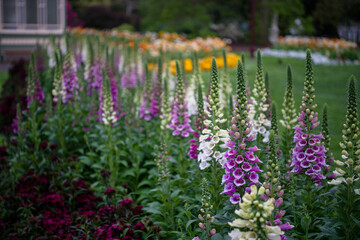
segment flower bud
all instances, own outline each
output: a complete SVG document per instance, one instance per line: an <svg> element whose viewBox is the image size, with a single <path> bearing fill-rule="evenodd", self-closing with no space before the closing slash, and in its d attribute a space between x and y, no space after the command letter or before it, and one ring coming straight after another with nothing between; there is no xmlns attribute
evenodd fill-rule
<svg viewBox="0 0 360 240"><path fill-rule="evenodd" d="M336 160L335 159L334 163L339 166L343 166L344 164L342 161Z"/></svg>
<svg viewBox="0 0 360 240"><path fill-rule="evenodd" d="M199 223L199 227L204 230L205 230L205 226L204 223Z"/></svg>
<svg viewBox="0 0 360 240"><path fill-rule="evenodd" d="M342 153L343 156L344 154L347 158L349 156L348 152L346 150L342 150L341 154Z"/></svg>
<svg viewBox="0 0 360 240"><path fill-rule="evenodd" d="M353 159L349 158L345 163L348 165L353 165L354 163Z"/></svg>
<svg viewBox="0 0 360 240"><path fill-rule="evenodd" d="M269 189L266 189L265 193L269 196L271 195L271 193Z"/></svg>
<svg viewBox="0 0 360 240"><path fill-rule="evenodd" d="M284 192L284 190L281 190L278 194L279 197L283 196Z"/></svg>
<svg viewBox="0 0 360 240"><path fill-rule="evenodd" d="M352 184L353 183L353 179L351 178L347 178L346 181L348 184Z"/></svg>

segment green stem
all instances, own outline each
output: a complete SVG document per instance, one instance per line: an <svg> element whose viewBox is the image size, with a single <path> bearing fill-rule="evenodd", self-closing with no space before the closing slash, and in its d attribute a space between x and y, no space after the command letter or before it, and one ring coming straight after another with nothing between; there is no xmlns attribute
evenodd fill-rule
<svg viewBox="0 0 360 240"><path fill-rule="evenodd" d="M37 120L35 112L36 108L35 102L32 102L30 107L31 121L31 128L33 140L35 145L35 149L34 153L32 157L33 163L36 170L39 171L39 168L37 160L39 150L39 146L38 131Z"/></svg>
<svg viewBox="0 0 360 240"><path fill-rule="evenodd" d="M217 175L217 162L215 161L213 161L212 172L213 183L214 185L213 192L214 204L214 209L216 209L217 211L219 204L219 187Z"/></svg>
<svg viewBox="0 0 360 240"><path fill-rule="evenodd" d="M112 147L111 130L111 124L109 124L108 131L108 143L109 159L109 167L111 174L111 184L109 184L113 187L115 187L115 182L116 178L114 168L113 158L112 153Z"/></svg>
<svg viewBox="0 0 360 240"><path fill-rule="evenodd" d="M66 146L64 137L63 128L63 106L60 101L58 104L59 113L58 120L58 136L62 150L63 157L64 156L66 156Z"/></svg>
<svg viewBox="0 0 360 240"><path fill-rule="evenodd" d="M351 186L347 185L347 200L346 213L347 225L348 227L346 229L346 240L352 240L352 238L351 234L353 230L352 224L353 222L350 215L351 215L352 211L352 199L351 190Z"/></svg>
<svg viewBox="0 0 360 240"><path fill-rule="evenodd" d="M171 196L171 190L169 180L170 179L166 178L165 183L161 184L163 185L163 191L166 195L166 199L167 203L166 205L166 201L164 204L166 207L167 204L167 209L165 208L165 215L168 216L167 222L168 221L170 226L170 230L171 229L175 230L174 221L174 213L172 205ZM165 188L164 186L165 184Z"/></svg>
<svg viewBox="0 0 360 240"><path fill-rule="evenodd" d="M308 237L309 229L312 224L312 219L310 215L312 211L312 196L311 191L312 187L312 183L308 178L307 180L307 184L306 188L307 192L307 199L305 212L305 216L310 218L310 222L309 220L306 225L306 231L305 238L306 240L310 239Z"/></svg>
<svg viewBox="0 0 360 240"><path fill-rule="evenodd" d="M181 136L180 139L179 143L180 151L180 155L179 153L180 159L179 158L180 172L180 176L183 177L184 177L185 169L186 169L185 164L186 162L184 160L184 148Z"/></svg>

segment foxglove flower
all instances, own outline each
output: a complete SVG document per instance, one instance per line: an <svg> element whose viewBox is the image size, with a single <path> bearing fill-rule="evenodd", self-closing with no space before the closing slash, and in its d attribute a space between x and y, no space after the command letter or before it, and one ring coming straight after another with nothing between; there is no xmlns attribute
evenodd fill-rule
<svg viewBox="0 0 360 240"><path fill-rule="evenodd" d="M282 133L282 143L281 147L285 160L289 164L291 164L291 160L292 150L295 145L293 141L294 132L292 130L295 126L297 122L297 115L295 107L295 103L293 95L293 90L292 75L291 68L289 65L287 68L287 85L282 106L283 106L282 113L282 119L279 121L284 129Z"/></svg>
<svg viewBox="0 0 360 240"><path fill-rule="evenodd" d="M276 142L275 133L273 129L270 132L270 137L268 145L269 150L268 154L268 158L266 168L266 172L264 175L265 181L263 185L266 189L264 194L261 197L264 201L270 198L274 201L275 209L274 207L275 212L278 212L275 217L275 220L272 218L271 224L279 226L283 231L288 230L282 223L280 219L285 215L285 211L281 210L281 206L283 202L283 197L284 191L282 188L280 179L282 175L280 170L278 158L278 154ZM290 223L286 223L285 222L286 226ZM272 115L273 120L274 115ZM282 240L284 237L282 235ZM274 113L272 110L272 114Z"/></svg>
<svg viewBox="0 0 360 240"><path fill-rule="evenodd" d="M269 76L268 71L267 73L266 71L264 80L265 86L265 87L267 98L266 102L268 105L269 106L273 105L272 104L272 102L270 92ZM271 117L271 114L268 114L268 117Z"/></svg>
<svg viewBox="0 0 360 240"><path fill-rule="evenodd" d="M152 119L158 115L159 109L158 103L157 100L156 91L159 90L155 87L153 87L153 83L151 79L149 71L148 66L146 66L146 79L143 97L143 102L140 107L140 118L144 119L144 120L148 121Z"/></svg>
<svg viewBox="0 0 360 240"><path fill-rule="evenodd" d="M100 91L101 89L103 79L102 68L105 66L101 65L101 64L99 60L98 61L94 61L94 63L90 68L89 72L86 77L86 79L88 83L88 95L91 95Z"/></svg>
<svg viewBox="0 0 360 240"><path fill-rule="evenodd" d="M54 102L58 102L59 101L59 97L61 97L61 92L62 80L61 65L59 64L58 63L55 67L54 77L53 86L52 94L53 96L53 100Z"/></svg>
<svg viewBox="0 0 360 240"><path fill-rule="evenodd" d="M160 113L160 118L161 120L160 127L163 133L164 130L169 128L169 124L171 120L171 108L170 104L169 95L168 81L169 77L168 70L166 70L166 74L164 80L164 84L162 98L162 103Z"/></svg>
<svg viewBox="0 0 360 240"><path fill-rule="evenodd" d="M328 126L327 113L327 105L325 105L323 109L323 118L321 126L321 131L324 138L323 138L322 142L326 150L325 157L326 155L326 162L330 164L333 163L334 162L334 158L332 153L330 151L330 139ZM326 168L327 173L330 169L332 167L329 165L327 169Z"/></svg>
<svg viewBox="0 0 360 240"><path fill-rule="evenodd" d="M118 90L117 81L115 76L112 70L110 69L109 69L107 74L108 74L110 82L110 91L113 103L113 107L115 111L118 111L119 106L118 105Z"/></svg>
<svg viewBox="0 0 360 240"><path fill-rule="evenodd" d="M229 135L227 131L219 127L227 120L223 118L222 108L220 103L219 92L218 72L215 59L213 58L212 62L210 94L209 93L207 105L208 110L204 111L208 118L204 122L205 127L202 132L199 138L200 143L198 149L200 153L198 155L198 160L200 163L200 169L203 170L207 168L212 165L215 167L216 162L219 162L222 166L225 162L225 158L223 156L223 149L229 148L225 145L229 139Z"/></svg>
<svg viewBox="0 0 360 240"><path fill-rule="evenodd" d="M188 86L186 90L185 97L187 104L188 113L190 116L198 114L197 113L197 102L195 96L196 89L197 77L196 73L194 72L192 76L189 80L188 82Z"/></svg>
<svg viewBox="0 0 360 240"><path fill-rule="evenodd" d="M232 118L231 117L231 113L233 109L233 101L232 88L228 72L226 52L224 48L223 52L223 59L224 69L221 73L220 77L220 86L221 84L220 91L220 101L222 105L224 108L224 114L226 119Z"/></svg>
<svg viewBox="0 0 360 240"><path fill-rule="evenodd" d="M102 86L100 107L101 111L101 118L102 122L106 125L110 125L116 122L117 120L116 115L116 111L114 110L114 106L113 99L111 94L110 85L110 81L108 77L103 70L103 77Z"/></svg>
<svg viewBox="0 0 360 240"><path fill-rule="evenodd" d="M158 60L158 68L157 72L155 88L153 92L153 96L151 108L153 117L158 117L160 113L160 109L162 101L163 83L163 69L162 56L160 56Z"/></svg>
<svg viewBox="0 0 360 240"><path fill-rule="evenodd" d="M306 60L306 72L302 102L298 119L298 124L295 128L294 141L296 144L293 150L292 161L291 165L293 173L297 174L300 173L304 173L313 180L314 180L316 185L322 185L321 180L326 179L322 172L327 166L325 159L326 148L320 143L323 138L322 134L314 135L316 134L311 133L320 123L318 120L318 113L313 110L318 106L314 103L315 96L314 94L315 90L313 86L314 85L311 54L308 49Z"/></svg>
<svg viewBox="0 0 360 240"><path fill-rule="evenodd" d="M49 45L48 45L47 49L47 53L49 61L48 64L50 68L52 68L56 66L56 51L57 47L55 42L55 38L54 37L50 37Z"/></svg>
<svg viewBox="0 0 360 240"><path fill-rule="evenodd" d="M136 69L132 68L129 67L128 70L123 72L121 78L121 88L125 89L136 88L138 84L138 81L143 78L142 77Z"/></svg>
<svg viewBox="0 0 360 240"><path fill-rule="evenodd" d="M168 177L170 172L169 173L168 163L170 159L169 154L168 156L167 146L163 144L162 144L160 148L160 152L156 158L155 159L156 164L158 168L158 181L161 182L165 182Z"/></svg>
<svg viewBox="0 0 360 240"><path fill-rule="evenodd" d="M76 69L73 66L73 62L72 57L70 53L66 53L63 68L62 82L61 91L61 98L64 104L77 98L79 85L78 84L78 78L76 73Z"/></svg>
<svg viewBox="0 0 360 240"><path fill-rule="evenodd" d="M204 121L206 117L204 113L204 104L202 81L199 68L198 60L196 52L195 51L194 69L193 80L197 85L197 114L195 118L195 124L196 128L193 132L194 138L190 140L190 149L188 153L189 157L192 159L197 159L199 151L198 150L199 142L199 138L205 126L204 125Z"/></svg>
<svg viewBox="0 0 360 240"><path fill-rule="evenodd" d="M198 88L200 85L202 92L205 89L204 82L201 75L199 63L197 52L195 50L194 54L193 75L195 86ZM196 89L196 92L200 91L198 90L200 89Z"/></svg>
<svg viewBox="0 0 360 240"><path fill-rule="evenodd" d="M231 96L232 92L232 87L231 85L229 76L228 72L227 63L226 52L227 51L223 50L223 56L224 66L224 70L221 75L221 89L224 94L226 99L225 100L230 96Z"/></svg>
<svg viewBox="0 0 360 240"><path fill-rule="evenodd" d="M341 149L342 147L341 158L343 159L334 161L336 168L333 172L333 176L336 177L328 184L338 185L342 184L347 186L348 188L353 189L360 186L358 185L360 177L360 135L358 115L356 96L355 81L355 77L351 76L349 85L348 100L346 119L343 130L343 140L340 144ZM354 189L358 192L360 190Z"/></svg>
<svg viewBox="0 0 360 240"><path fill-rule="evenodd" d="M269 130L271 123L268 118L269 108L267 91L266 90L261 57L260 50L258 50L257 55L257 65L256 78L254 83L254 87L252 91L251 102L249 106L249 116L252 128L251 129L251 135L253 135L255 139L261 135L261 141L265 143L269 141L269 134L270 136Z"/></svg>
<svg viewBox="0 0 360 240"><path fill-rule="evenodd" d="M188 137L192 131L190 124L190 119L188 114L186 110L186 104L184 98L184 85L183 78L178 62L176 63L177 75L177 81L176 85L174 101L173 101L171 113L171 120L169 126L169 128L173 130L172 135L175 136L180 136L184 138Z"/></svg>
<svg viewBox="0 0 360 240"><path fill-rule="evenodd" d="M265 187L260 187L259 190L255 184L250 187L250 192L246 192L242 199L243 201L239 205L241 210L236 210L235 214L241 218L236 219L232 222L229 222L230 227L231 226L236 228L228 234L232 240L245 239L262 239L281 240L281 237L284 233L279 226L272 226L266 224L270 218L274 209L274 204L271 198L265 201L261 197L265 191Z"/></svg>
<svg viewBox="0 0 360 240"><path fill-rule="evenodd" d="M222 178L222 183L224 186L224 190L222 193L230 196L230 202L236 204L241 201L241 196L247 187L254 184L260 184L258 173L262 171L257 164L263 162L256 156L255 152L259 150L256 146L250 148L249 143L254 138L251 134L251 126L249 123L246 89L245 84L243 67L240 61L238 61L237 80L237 97L234 112L234 116L231 121L232 125L229 131L230 139L225 145L230 148L223 156L226 161L223 167L225 169L225 173Z"/></svg>
<svg viewBox="0 0 360 240"><path fill-rule="evenodd" d="M211 203L211 195L208 188L208 184L207 180L203 177L201 184L202 196L201 200L201 204L202 208L200 210L200 215L199 213L198 218L200 221L199 226L202 230L207 231L208 236L210 237L216 233L216 229L211 229L211 225L214 221L216 217L212 216L213 212L213 206Z"/></svg>
<svg viewBox="0 0 360 240"><path fill-rule="evenodd" d="M188 153L190 159L197 159L198 157L198 153L199 139L200 135L202 132L204 128L204 121L206 117L204 113L204 105L203 98L202 89L200 84L198 84L198 104L197 109L198 107L198 112L195 119L195 124L196 128L193 132L194 138L189 142L191 143L189 147L190 149Z"/></svg>
<svg viewBox="0 0 360 240"><path fill-rule="evenodd" d="M28 77L27 82L27 99L26 97L27 106L29 107L32 102L37 102L37 100L41 106L43 103L44 98L44 94L42 90L39 82L39 78L37 74L35 63L35 57L33 54L31 57L31 61L29 65Z"/></svg>

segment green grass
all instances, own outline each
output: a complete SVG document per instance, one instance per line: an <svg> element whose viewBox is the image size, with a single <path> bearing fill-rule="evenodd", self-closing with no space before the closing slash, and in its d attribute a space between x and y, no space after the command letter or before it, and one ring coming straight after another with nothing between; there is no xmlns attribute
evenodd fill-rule
<svg viewBox="0 0 360 240"><path fill-rule="evenodd" d="M315 85L314 83L316 97L315 102L319 106L315 109L319 114L319 119L322 120L322 112L325 102L328 106L328 120L331 139L331 150L334 154L336 159L340 159L340 149L339 144L342 134L342 128L345 118L347 103L347 96L348 80L352 73L356 78L358 107L360 104L360 66L329 66L313 65ZM281 111L286 82L286 74L287 64L290 64L292 68L294 88L294 96L297 110L299 111L299 107L301 100L305 75L305 60L291 59L280 59L272 57L263 57L264 72L268 72L271 95L272 100L277 103L277 118L282 119ZM251 60L246 58L246 68L250 87L252 87L255 78L256 66L256 59ZM230 77L233 83L233 87L235 90L236 73L236 69L230 69ZM203 77L208 80L210 72L205 72ZM320 133L321 128L320 126L316 129Z"/></svg>
<svg viewBox="0 0 360 240"><path fill-rule="evenodd" d="M2 87L5 82L8 78L8 72L6 71L1 71L0 74L0 94L2 90Z"/></svg>

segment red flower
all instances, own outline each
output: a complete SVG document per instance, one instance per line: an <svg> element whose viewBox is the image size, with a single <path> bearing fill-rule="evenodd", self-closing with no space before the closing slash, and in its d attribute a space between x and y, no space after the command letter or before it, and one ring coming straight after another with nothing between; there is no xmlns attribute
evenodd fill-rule
<svg viewBox="0 0 360 240"><path fill-rule="evenodd" d="M119 206L121 207L126 206L124 207L129 207L135 202L131 199L124 199L120 202Z"/></svg>
<svg viewBox="0 0 360 240"><path fill-rule="evenodd" d="M137 230L145 230L145 227L143 223L139 221L140 222L138 222L134 225L134 229Z"/></svg>
<svg viewBox="0 0 360 240"><path fill-rule="evenodd" d="M0 146L0 155L2 156L6 156L7 154L7 150L6 146Z"/></svg>
<svg viewBox="0 0 360 240"><path fill-rule="evenodd" d="M42 149L46 149L48 145L48 141L44 141L40 143L40 148Z"/></svg>
<svg viewBox="0 0 360 240"><path fill-rule="evenodd" d="M135 215L139 215L139 214L143 213L143 209L142 211L143 206L141 205L137 205L136 207L132 209L132 213Z"/></svg>
<svg viewBox="0 0 360 240"><path fill-rule="evenodd" d="M110 197L111 196L115 194L116 190L113 188L111 187L107 189L104 193L105 195Z"/></svg>

